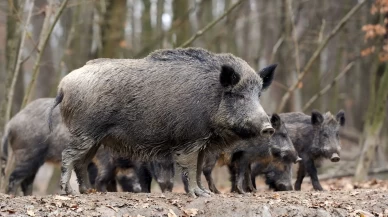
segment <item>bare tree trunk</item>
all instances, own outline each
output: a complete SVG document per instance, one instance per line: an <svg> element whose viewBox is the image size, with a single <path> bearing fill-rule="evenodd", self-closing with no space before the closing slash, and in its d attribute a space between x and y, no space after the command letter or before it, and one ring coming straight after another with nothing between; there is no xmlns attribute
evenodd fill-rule
<svg viewBox="0 0 388 217"><path fill-rule="evenodd" d="M91 49L93 41L93 25L97 25L93 23L93 8L87 2L83 2L75 8L72 8L72 12L70 20L71 24L69 35L66 43L64 57L63 56L65 66L68 72L69 72L84 65L90 58L98 58L97 50L93 57Z"/></svg>
<svg viewBox="0 0 388 217"><path fill-rule="evenodd" d="M185 42L189 37L191 35L190 33L190 29L188 16L190 15L186 13L188 6L189 6L188 1L174 0L173 3L173 23L175 23L180 22L179 18L183 20L183 22L180 27L181 28L176 29L175 34L175 36L174 47L178 46ZM211 7L210 9L207 10L211 10Z"/></svg>
<svg viewBox="0 0 388 217"><path fill-rule="evenodd" d="M151 20L151 1L149 0L143 0L144 8L141 19L142 24L141 29L142 27L141 38L141 43L142 47L147 47L147 44L151 42L153 37L152 38L153 34ZM153 48L148 48L148 49L144 51L144 52L148 54L151 50Z"/></svg>
<svg viewBox="0 0 388 217"><path fill-rule="evenodd" d="M157 3L157 16L156 33L157 35L161 35L161 36L158 48L163 48L163 40L164 42L163 31L164 31L163 28L162 16L164 11L164 7L165 1L163 0L158 0Z"/></svg>
<svg viewBox="0 0 388 217"><path fill-rule="evenodd" d="M8 93L10 89L17 60L18 50L21 38L20 26L17 18L20 17L17 13L19 13L20 7L18 1L8 0L8 8L7 15L8 13L7 26L7 34L6 38L7 42L6 47L6 71L7 71L5 87L5 92L4 90L5 97L0 107L1 110L0 115L0 133L3 134L5 126L8 121L9 117L7 119L7 105L10 100L13 100L8 98ZM5 192L6 185L7 179L6 181L7 173L4 178L0 172L0 191L1 193ZM2 163L0 160L0 168L2 168ZM1 149L0 152L2 156L2 149ZM12 159L7 159L10 161ZM10 149L7 150L11 151Z"/></svg>
<svg viewBox="0 0 388 217"><path fill-rule="evenodd" d="M122 49L124 40L124 29L126 18L126 13L127 9L126 0L110 0L112 1L107 1L108 5L106 9L106 12L104 16L103 23L101 28L102 44L102 49L99 53L99 57L110 58L117 58L122 57L122 53L123 53Z"/></svg>
<svg viewBox="0 0 388 217"><path fill-rule="evenodd" d="M385 110L386 110L388 95L388 67L384 64L383 74L381 78L377 79L376 73L378 73L376 70L375 75L371 75L371 82L374 83L374 81L380 81L378 86L375 91L371 91L371 94L375 94L375 96L371 96L370 104L369 102L368 114L364 130L364 137L363 148L357 165L356 172L354 177L356 181L363 181L367 179L367 175L374 158L375 154L375 150L378 145L378 140L386 115Z"/></svg>
<svg viewBox="0 0 388 217"><path fill-rule="evenodd" d="M47 43L44 50L39 52L43 52L42 57L41 64L39 68L39 73L37 79L36 85L33 91L31 99L35 99L49 96L52 88L56 82L55 75L55 71L53 59L52 49L50 43ZM52 14L41 13L37 13L39 14L34 15L31 21L33 28L33 39L35 42L39 41L40 36L42 33L44 21L46 16L50 17ZM52 0L35 0L35 6L40 9L47 7L52 7L48 2Z"/></svg>

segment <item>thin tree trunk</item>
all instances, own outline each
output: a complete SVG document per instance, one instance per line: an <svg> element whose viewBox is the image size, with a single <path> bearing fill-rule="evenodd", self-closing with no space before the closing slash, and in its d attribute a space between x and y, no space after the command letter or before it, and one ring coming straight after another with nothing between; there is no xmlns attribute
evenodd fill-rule
<svg viewBox="0 0 388 217"><path fill-rule="evenodd" d="M108 4L101 29L102 41L102 49L99 54L99 57L110 58L117 58L122 57L122 49L124 42L124 29L126 17L126 13L127 9L126 0L112 0L108 2Z"/></svg>
<svg viewBox="0 0 388 217"><path fill-rule="evenodd" d="M53 30L55 25L66 6L68 1L69 0L63 0L60 7L57 10L54 17L54 21L51 25L50 22L50 17L46 16L43 26L41 35L38 46L38 55L33 67L32 72L32 76L31 81L28 86L24 97L23 102L21 107L24 108L27 104L30 99L31 93L35 85L35 81L37 78L39 74L39 68L41 59L43 55L43 52L46 46L50 36ZM48 6L46 12L47 14L51 13L50 10L53 10L52 6Z"/></svg>
<svg viewBox="0 0 388 217"><path fill-rule="evenodd" d="M180 28L176 29L175 34L175 41L172 43L176 46L181 45L184 41L188 39L190 35L190 29L188 16L190 15L185 13L189 7L188 1L174 0L173 3L173 23L177 23L181 22L181 18L183 22ZM212 8L208 9L211 10L211 9ZM186 16L188 17L183 17Z"/></svg>
<svg viewBox="0 0 388 217"><path fill-rule="evenodd" d="M150 43L152 40L153 33L152 29L151 18L151 1L149 0L143 0L144 8L141 19L142 24L141 29L142 27L141 38L141 43L142 47L146 47L148 43ZM149 49L144 52L148 53L152 50Z"/></svg>
<svg viewBox="0 0 388 217"><path fill-rule="evenodd" d="M51 90L55 83L55 78L54 74L55 70L54 65L54 60L52 50L50 43L47 43L44 49L38 52L42 52L42 58L41 63L39 68L39 72L36 80L36 84L32 91L30 100L49 96ZM54 11L49 9L54 7L53 0L34 0L35 7L41 9L47 7L46 13L38 13L32 17L31 22L33 29L33 41L36 42L40 40L40 35L46 32L50 25L50 19L46 19L46 17L50 18Z"/></svg>
<svg viewBox="0 0 388 217"><path fill-rule="evenodd" d="M7 119L7 106L9 101L12 101L12 99L9 99L9 95L8 93L10 90L17 60L18 50L21 38L20 26L17 19L20 8L18 1L8 0L8 8L7 16L8 14L7 25L7 34L6 38L7 42L6 47L6 70L7 72L5 86L5 97L0 106L1 111L0 114L0 133L3 134L5 126L8 121L9 117ZM0 172L0 192L5 192L6 184L7 180L7 176L3 177ZM2 161L0 161L0 168L2 168ZM0 149L0 153L2 156L2 149ZM10 154L11 149L8 149Z"/></svg>
<svg viewBox="0 0 388 217"><path fill-rule="evenodd" d="M375 97L372 96L373 102L369 104L368 115L365 126L365 134L364 132L365 139L363 143L363 147L357 166L355 176L355 181L363 181L367 179L367 175L370 167L373 161L375 154L375 150L378 145L378 140L386 115L385 110L386 110L388 95L388 66L385 65L384 73L380 79L379 85L377 91L371 91L372 94L375 93ZM372 76L372 81L378 78L376 76Z"/></svg>

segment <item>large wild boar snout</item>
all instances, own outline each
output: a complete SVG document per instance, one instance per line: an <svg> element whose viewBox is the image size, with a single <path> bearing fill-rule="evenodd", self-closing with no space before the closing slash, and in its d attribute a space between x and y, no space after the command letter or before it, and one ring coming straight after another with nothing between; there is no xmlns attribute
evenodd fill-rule
<svg viewBox="0 0 388 217"><path fill-rule="evenodd" d="M260 135L264 137L271 137L275 132L275 130L270 123L264 123L262 128L260 132Z"/></svg>
<svg viewBox="0 0 388 217"><path fill-rule="evenodd" d="M337 153L333 153L331 156L330 160L333 162L339 162L340 161L340 157Z"/></svg>
<svg viewBox="0 0 388 217"><path fill-rule="evenodd" d="M271 124L271 122L267 114L264 110L262 106L260 104L258 107L257 115L258 113L260 123L259 124L261 125L260 130L260 135L263 137L269 138L270 137L275 133L275 130Z"/></svg>

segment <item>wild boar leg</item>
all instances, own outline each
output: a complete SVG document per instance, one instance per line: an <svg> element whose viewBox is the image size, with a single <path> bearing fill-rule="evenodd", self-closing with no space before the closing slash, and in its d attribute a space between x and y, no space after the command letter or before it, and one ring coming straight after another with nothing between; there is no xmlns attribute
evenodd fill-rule
<svg viewBox="0 0 388 217"><path fill-rule="evenodd" d="M23 181L21 184L21 186L24 196L28 196L32 195L33 189L33 182L35 178L36 173L34 173L34 174L28 177L24 180Z"/></svg>
<svg viewBox="0 0 388 217"><path fill-rule="evenodd" d="M247 188L248 191L251 192L255 192L257 191L255 187L253 186L251 174L251 166L249 165L245 173L245 180Z"/></svg>
<svg viewBox="0 0 388 217"><path fill-rule="evenodd" d="M239 194L245 194L244 187L244 177L246 172L246 168L245 165L239 165L237 171L237 176L236 189Z"/></svg>
<svg viewBox="0 0 388 217"><path fill-rule="evenodd" d="M78 183L79 185L79 189L80 193L87 193L88 190L92 188L88 175L88 171L87 170L88 166L92 159L95 155L97 151L99 146L97 145L93 145L89 150L85 150L86 154L83 155L82 159L78 160L80 161L75 161L74 166L74 170L76 174Z"/></svg>
<svg viewBox="0 0 388 217"><path fill-rule="evenodd" d="M203 188L201 177L203 170L203 166L205 154L205 149L204 151L203 149L199 151L197 161L196 178L197 183L199 188L203 190L205 192L209 194L213 194L214 193L208 190L204 187Z"/></svg>
<svg viewBox="0 0 388 217"><path fill-rule="evenodd" d="M193 151L192 153L186 154L180 153L178 152L174 154L177 165L181 167L182 171L183 180L187 179L188 185L188 194L192 196L193 197L200 196L209 197L210 195L203 190L198 186L197 179L197 173L198 151Z"/></svg>
<svg viewBox="0 0 388 217"><path fill-rule="evenodd" d="M75 171L78 179L80 192L83 193L87 189L85 185L85 181L88 181L88 177L81 174L82 172L81 166L78 165L83 163L86 171L89 162L84 161L90 150L97 145L95 141L86 137L76 136L72 136L70 144L66 147L62 153L62 157L61 178L61 193L66 194L73 194L75 193L71 187L69 181L71 177L71 173L77 163L77 168Z"/></svg>
<svg viewBox="0 0 388 217"><path fill-rule="evenodd" d="M305 165L302 160L302 162L299 163L299 166L297 174L297 178L295 184L295 189L296 191L300 191L301 189L301 185L306 174L305 169Z"/></svg>
<svg viewBox="0 0 388 217"><path fill-rule="evenodd" d="M314 189L319 191L323 191L323 189L320 184L317 173L317 171L316 167L314 163L314 160L310 159L306 162L305 167L305 168L307 172L310 176L312 184Z"/></svg>
<svg viewBox="0 0 388 217"><path fill-rule="evenodd" d="M217 158L213 158L211 162L207 161L203 168L203 172L208 184L209 188L209 190L213 192L213 193L220 194L220 191L216 188L215 183L212 177L212 171L215 166L216 162L217 162Z"/></svg>

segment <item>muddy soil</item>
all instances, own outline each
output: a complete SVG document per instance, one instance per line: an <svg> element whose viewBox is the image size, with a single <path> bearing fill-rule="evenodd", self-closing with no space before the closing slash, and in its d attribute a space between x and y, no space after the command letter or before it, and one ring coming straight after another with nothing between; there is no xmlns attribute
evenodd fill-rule
<svg viewBox="0 0 388 217"><path fill-rule="evenodd" d="M135 216L164 216L168 217L183 216L204 216L208 217L219 216L261 216L265 217L284 216L310 216L323 217L362 216L366 217L373 216L388 216L388 183L374 180L363 184L354 184L351 190L337 190L335 185L328 185L330 190L319 192L309 190L300 192L279 192L261 191L257 193L242 195L227 193L206 198L191 198L182 193L163 193L140 194L118 192L114 193L93 193L86 195L63 196L57 195L18 197L12 197L8 195L0 194L0 216Z"/></svg>

